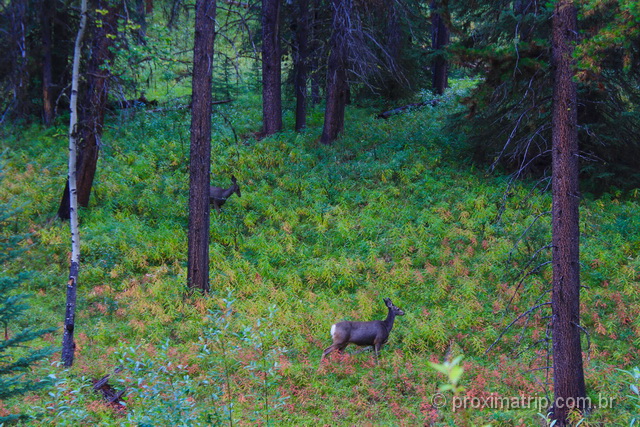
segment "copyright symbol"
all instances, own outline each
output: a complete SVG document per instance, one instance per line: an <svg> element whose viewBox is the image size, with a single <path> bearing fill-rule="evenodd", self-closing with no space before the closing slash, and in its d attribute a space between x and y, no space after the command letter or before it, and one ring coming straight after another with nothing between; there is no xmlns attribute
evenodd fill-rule
<svg viewBox="0 0 640 427"><path fill-rule="evenodd" d="M445 395L441 393L436 393L438 394L433 395L431 401L432 405L436 408L440 408L445 406L447 402L446 400L446 396Z"/></svg>

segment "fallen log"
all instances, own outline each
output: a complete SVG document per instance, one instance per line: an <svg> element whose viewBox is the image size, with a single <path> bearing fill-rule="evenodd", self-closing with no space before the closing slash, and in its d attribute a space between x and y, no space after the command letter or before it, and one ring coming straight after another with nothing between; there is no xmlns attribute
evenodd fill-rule
<svg viewBox="0 0 640 427"><path fill-rule="evenodd" d="M217 105L229 103L233 101L232 99L228 99L226 100L212 101L212 105Z"/></svg>
<svg viewBox="0 0 640 427"><path fill-rule="evenodd" d="M108 108L112 110L122 109L126 109L134 107L151 107L159 105L157 100L148 100L143 92L138 99L124 99L111 102L108 104Z"/></svg>
<svg viewBox="0 0 640 427"><path fill-rule="evenodd" d="M118 391L109 384L108 383L110 376L108 373L106 376L95 382L93 387L95 391L101 393L106 402L116 408L121 409L126 406L120 401L126 390Z"/></svg>
<svg viewBox="0 0 640 427"><path fill-rule="evenodd" d="M393 115L400 113L413 108L417 108L429 105L433 106L437 105L440 101L439 99L434 99L434 100L417 103L408 104L403 106L392 109L378 114L377 118L387 119Z"/></svg>
<svg viewBox="0 0 640 427"><path fill-rule="evenodd" d="M156 113L160 112L173 111L187 109L191 109L191 103L187 104L180 105L173 107L159 108L148 110L145 111L148 113ZM226 100L212 101L212 106L217 105L229 103L233 102L233 99L228 99Z"/></svg>

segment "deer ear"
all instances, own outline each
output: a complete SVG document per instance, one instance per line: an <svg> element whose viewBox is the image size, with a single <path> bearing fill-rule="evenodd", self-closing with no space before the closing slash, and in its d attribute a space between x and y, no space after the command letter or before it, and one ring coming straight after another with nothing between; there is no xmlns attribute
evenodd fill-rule
<svg viewBox="0 0 640 427"><path fill-rule="evenodd" d="M235 176L233 174L231 177L232 184L233 183L235 184L237 181Z"/></svg>
<svg viewBox="0 0 640 427"><path fill-rule="evenodd" d="M387 307L391 306L392 304L390 299L388 298L384 298L384 301Z"/></svg>

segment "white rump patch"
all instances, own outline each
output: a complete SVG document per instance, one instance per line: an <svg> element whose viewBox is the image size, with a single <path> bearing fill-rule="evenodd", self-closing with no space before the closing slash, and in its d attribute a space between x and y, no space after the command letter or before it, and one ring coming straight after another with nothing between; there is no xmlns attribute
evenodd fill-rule
<svg viewBox="0 0 640 427"><path fill-rule="evenodd" d="M334 336L336 328L336 324L333 324L331 328L331 334L333 340Z"/></svg>

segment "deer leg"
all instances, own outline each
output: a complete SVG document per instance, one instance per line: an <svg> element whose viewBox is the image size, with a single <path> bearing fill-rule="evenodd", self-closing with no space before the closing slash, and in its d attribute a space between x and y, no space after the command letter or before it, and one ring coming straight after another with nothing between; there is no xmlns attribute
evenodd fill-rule
<svg viewBox="0 0 640 427"><path fill-rule="evenodd" d="M369 351L369 346L364 346L359 348L352 354L359 354L366 351ZM373 346L370 347L373 348Z"/></svg>
<svg viewBox="0 0 640 427"><path fill-rule="evenodd" d="M333 344L326 349L325 349L321 357L321 363L327 355L337 348L338 347L334 344Z"/></svg>
<svg viewBox="0 0 640 427"><path fill-rule="evenodd" d="M334 343L326 349L324 351L321 358L321 361L330 353L335 350L342 351L348 344L349 343L340 344L336 344Z"/></svg>
<svg viewBox="0 0 640 427"><path fill-rule="evenodd" d="M379 364L379 353L382 347L382 343L375 343L373 347L375 356L376 364Z"/></svg>

